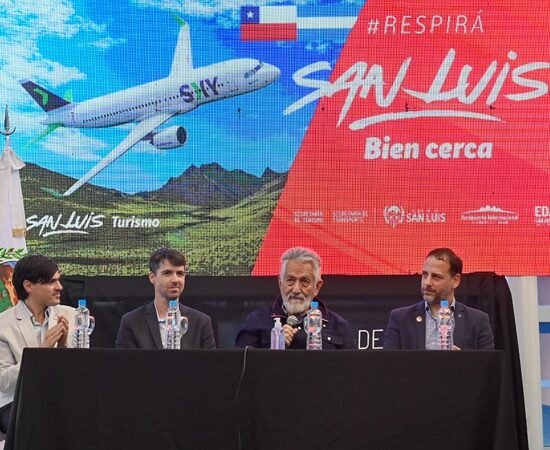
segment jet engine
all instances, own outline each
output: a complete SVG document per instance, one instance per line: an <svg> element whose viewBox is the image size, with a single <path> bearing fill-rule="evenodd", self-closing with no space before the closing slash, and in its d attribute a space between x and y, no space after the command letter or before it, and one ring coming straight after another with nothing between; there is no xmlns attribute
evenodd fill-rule
<svg viewBox="0 0 550 450"><path fill-rule="evenodd" d="M151 133L147 138L156 148L161 149L170 149L179 147L185 144L187 137L187 133L184 127L178 126L173 126L160 131L155 133Z"/></svg>

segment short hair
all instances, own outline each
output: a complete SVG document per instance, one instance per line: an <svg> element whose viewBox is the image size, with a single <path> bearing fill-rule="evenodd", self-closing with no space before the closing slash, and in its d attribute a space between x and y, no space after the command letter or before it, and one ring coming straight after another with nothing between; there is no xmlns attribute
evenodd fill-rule
<svg viewBox="0 0 550 450"><path fill-rule="evenodd" d="M28 293L22 284L26 281L43 284L48 283L59 270L57 263L47 256L41 255L27 255L17 261L13 272L12 281L19 300L24 301L28 298Z"/></svg>
<svg viewBox="0 0 550 450"><path fill-rule="evenodd" d="M186 259L184 255L179 251L174 249L168 248L161 248L152 253L149 260L149 268L151 272L155 273L158 269L163 261L167 260L175 266L186 266Z"/></svg>
<svg viewBox="0 0 550 450"><path fill-rule="evenodd" d="M430 251L426 257L427 258L432 256L439 260L449 263L450 267L450 272L451 276L458 274L462 274L463 267L463 263L461 259L454 251L449 248L437 248Z"/></svg>
<svg viewBox="0 0 550 450"><path fill-rule="evenodd" d="M285 251L281 257L280 277L283 278L285 273L288 262L292 260L297 260L303 263L311 263L313 267L314 281L316 282L321 279L321 259L319 255L314 251L310 249L302 247L294 247Z"/></svg>

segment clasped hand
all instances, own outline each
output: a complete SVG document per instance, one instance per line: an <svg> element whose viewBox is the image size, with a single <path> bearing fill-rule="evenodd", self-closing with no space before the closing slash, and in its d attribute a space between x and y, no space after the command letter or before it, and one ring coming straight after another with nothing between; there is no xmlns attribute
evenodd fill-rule
<svg viewBox="0 0 550 450"><path fill-rule="evenodd" d="M59 315L57 320L57 324L53 327L48 330L40 347L49 348L53 348L57 344L58 347L67 347L67 341L69 326L68 321L63 315Z"/></svg>

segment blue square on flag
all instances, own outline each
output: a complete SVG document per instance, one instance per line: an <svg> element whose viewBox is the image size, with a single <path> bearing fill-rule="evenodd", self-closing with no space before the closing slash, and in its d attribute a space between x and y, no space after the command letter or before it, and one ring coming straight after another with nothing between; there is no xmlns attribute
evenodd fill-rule
<svg viewBox="0 0 550 450"><path fill-rule="evenodd" d="M241 24L258 24L260 20L259 18L260 14L258 6L241 6Z"/></svg>

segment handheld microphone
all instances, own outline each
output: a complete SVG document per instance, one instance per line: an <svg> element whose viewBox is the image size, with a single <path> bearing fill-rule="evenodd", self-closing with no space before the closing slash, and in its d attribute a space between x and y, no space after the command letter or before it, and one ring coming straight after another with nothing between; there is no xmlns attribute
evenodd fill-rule
<svg viewBox="0 0 550 450"><path fill-rule="evenodd" d="M286 323L292 327L292 328L296 328L299 327L300 324L298 319L295 315L291 315L287 317Z"/></svg>

